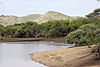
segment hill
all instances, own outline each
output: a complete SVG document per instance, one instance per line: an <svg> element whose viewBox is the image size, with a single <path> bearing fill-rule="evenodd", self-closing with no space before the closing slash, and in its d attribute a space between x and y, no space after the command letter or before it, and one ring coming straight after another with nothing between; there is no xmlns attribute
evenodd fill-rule
<svg viewBox="0 0 100 67"><path fill-rule="evenodd" d="M64 14L57 12L52 11L48 11L47 13L41 15L39 14L31 14L23 17L11 16L2 16L4 15L0 16L0 24L4 25L5 26L9 25L13 25L17 23L23 23L21 22L31 21L39 23L39 24L42 23L52 20L71 20L76 18L78 17L74 17L68 16Z"/></svg>

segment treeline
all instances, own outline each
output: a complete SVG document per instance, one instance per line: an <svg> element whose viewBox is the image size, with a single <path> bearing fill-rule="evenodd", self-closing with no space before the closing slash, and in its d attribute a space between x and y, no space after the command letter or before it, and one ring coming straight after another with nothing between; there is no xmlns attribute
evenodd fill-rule
<svg viewBox="0 0 100 67"><path fill-rule="evenodd" d="M81 26L89 23L89 21L87 19L83 18L79 18L71 21L69 20L59 20L49 21L41 24L35 23L37 22L28 21L24 23L21 23L17 24L4 27L5 26L0 25L0 33L1 37L6 37L4 38L9 37L17 37L21 38L36 37L34 38L43 37L64 37L71 32L77 29Z"/></svg>

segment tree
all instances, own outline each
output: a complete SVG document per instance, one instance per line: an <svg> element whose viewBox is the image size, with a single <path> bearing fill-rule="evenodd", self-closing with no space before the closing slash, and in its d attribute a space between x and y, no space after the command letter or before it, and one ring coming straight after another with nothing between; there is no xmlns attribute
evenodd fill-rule
<svg viewBox="0 0 100 67"><path fill-rule="evenodd" d="M0 25L0 36L3 37L4 36L4 32L5 30L3 25Z"/></svg>
<svg viewBox="0 0 100 67"><path fill-rule="evenodd" d="M5 29L5 36L8 37L15 37L16 36L17 28L11 25L10 26L6 26Z"/></svg>
<svg viewBox="0 0 100 67"><path fill-rule="evenodd" d="M85 18L78 18L76 19L71 21L68 26L69 26L70 30L69 28L69 32L75 31L76 30L81 26L89 23L87 19Z"/></svg>
<svg viewBox="0 0 100 67"><path fill-rule="evenodd" d="M57 37L66 36L68 32L67 30L68 28L69 21L65 20L56 20L52 21L49 21L45 23L42 24L43 30L43 35L47 37Z"/></svg>
<svg viewBox="0 0 100 67"><path fill-rule="evenodd" d="M77 29L81 26L85 24L88 24L88 20L85 18L78 18L76 19L71 21L69 20L57 20L49 21L45 23L41 24L42 28L43 28L42 33L43 36L48 37L63 37L70 33L71 32Z"/></svg>
<svg viewBox="0 0 100 67"><path fill-rule="evenodd" d="M50 37L49 36L48 30L49 32L51 25L54 23L51 21L49 21L41 24L42 30L42 36L46 37Z"/></svg>
<svg viewBox="0 0 100 67"><path fill-rule="evenodd" d="M99 19L100 19L100 8L96 9L91 13L85 16L89 18L90 22L94 23L95 22Z"/></svg>
<svg viewBox="0 0 100 67"><path fill-rule="evenodd" d="M93 12L85 16L89 17L87 18L99 17L100 15L100 9L95 9Z"/></svg>
<svg viewBox="0 0 100 67"><path fill-rule="evenodd" d="M41 26L35 22L27 21L29 22L27 22L23 24L21 23L22 24L20 29L18 31L17 37L36 37L36 38L40 36L41 34L40 35L41 31ZM21 26L19 25L21 24L17 25L17 26Z"/></svg>
<svg viewBox="0 0 100 67"><path fill-rule="evenodd" d="M72 32L68 34L67 38L67 42L70 43L75 43L77 45L87 45L94 44L100 42L100 31L99 27L98 29L96 25L92 24L88 24L81 26L79 29Z"/></svg>
<svg viewBox="0 0 100 67"><path fill-rule="evenodd" d="M33 37L37 38L42 35L42 26L38 24L36 24L32 26L32 33Z"/></svg>

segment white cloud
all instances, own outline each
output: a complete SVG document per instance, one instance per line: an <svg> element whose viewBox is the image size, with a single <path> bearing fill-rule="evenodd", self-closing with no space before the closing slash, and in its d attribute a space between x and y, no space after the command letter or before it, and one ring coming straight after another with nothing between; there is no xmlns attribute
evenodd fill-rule
<svg viewBox="0 0 100 67"><path fill-rule="evenodd" d="M1 13L4 14L8 14L21 15L19 16L32 13L41 13L41 14L46 12L49 11L56 11L60 12L74 16L78 15L79 16L83 16L89 13L95 9L99 7L100 7L99 3L100 5L100 3L95 0L90 1L92 0L2 0L2 2L0 2L0 15Z"/></svg>
<svg viewBox="0 0 100 67"><path fill-rule="evenodd" d="M3 4L3 2L0 2L0 4Z"/></svg>

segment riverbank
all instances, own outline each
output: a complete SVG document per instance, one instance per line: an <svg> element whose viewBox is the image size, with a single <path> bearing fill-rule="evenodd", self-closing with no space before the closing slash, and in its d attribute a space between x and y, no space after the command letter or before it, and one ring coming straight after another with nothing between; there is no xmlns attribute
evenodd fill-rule
<svg viewBox="0 0 100 67"><path fill-rule="evenodd" d="M26 41L54 41L65 42L66 38L67 37L62 37L60 38L0 38L0 42L13 42Z"/></svg>
<svg viewBox="0 0 100 67"><path fill-rule="evenodd" d="M79 47L67 48L62 49L47 51L38 53L34 53L32 57L33 61L35 61L43 64L50 67L100 67L100 61L96 61L94 60L92 55L89 54L89 53L91 49L86 46L81 46L83 47Z"/></svg>

